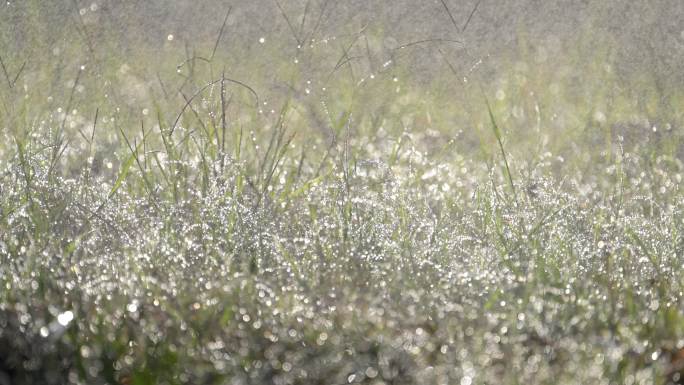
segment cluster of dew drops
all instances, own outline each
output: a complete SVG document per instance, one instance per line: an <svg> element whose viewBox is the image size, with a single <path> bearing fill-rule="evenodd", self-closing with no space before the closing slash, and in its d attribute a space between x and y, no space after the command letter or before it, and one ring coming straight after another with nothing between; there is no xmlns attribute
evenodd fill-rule
<svg viewBox="0 0 684 385"><path fill-rule="evenodd" d="M533 383L597 383L623 375L626 383L649 383L654 364L664 359L668 350L684 348L681 324L682 215L681 163L664 155L647 164L638 154L622 153L620 167L610 166L591 175L573 175L561 181L550 173L557 159L546 153L528 181L516 180L511 187L502 174L457 153L437 160L421 148L422 134L406 132L403 140L409 142L394 154L371 138L352 138L346 145L356 149L353 162L341 147L324 172L304 166L295 188L290 185L299 158L291 154L281 161L278 176L245 183L249 161L234 161L227 155L202 163L198 154L186 153L183 158L158 160L166 178L178 176L180 193L149 185L143 174L133 169L121 189L112 190L113 166L107 164L101 175L86 171L55 173L40 136L26 148L29 159L9 158L1 171L0 298L1 340L34 355L21 364L30 369L52 368L46 362L55 354L79 361L85 370L68 372L73 383L103 383L111 372L124 378L152 359L166 366L164 383L199 383L218 375L233 379L234 383L445 383L500 383L507 377Z"/></svg>

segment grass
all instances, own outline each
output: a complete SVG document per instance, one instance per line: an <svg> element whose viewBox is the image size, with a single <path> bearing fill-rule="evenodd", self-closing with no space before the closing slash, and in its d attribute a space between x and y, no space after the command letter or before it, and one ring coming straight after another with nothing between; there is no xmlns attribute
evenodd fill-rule
<svg viewBox="0 0 684 385"><path fill-rule="evenodd" d="M153 384L328 384L351 383L390 384L533 384L586 383L662 384L679 382L684 333L681 272L684 244L681 144L681 89L661 90L640 78L618 79L610 66L610 50L589 55L582 50L536 65L522 52L502 57L497 79L490 82L471 71L465 83L455 67L445 62L427 83L398 62L385 71L372 71L365 39L382 39L371 30L340 37L341 43L295 48L300 62L278 60L271 71L260 71L265 58L281 48L265 46L250 59L249 50L237 60L219 49L229 15L221 12L217 37L193 49L171 46L158 55L106 56L96 45L61 63L63 72L46 62L2 57L7 83L2 85L0 183L0 383ZM292 20L286 21L298 43L317 33ZM233 75L252 69L249 81ZM581 86L574 82L578 72L585 74Z"/></svg>

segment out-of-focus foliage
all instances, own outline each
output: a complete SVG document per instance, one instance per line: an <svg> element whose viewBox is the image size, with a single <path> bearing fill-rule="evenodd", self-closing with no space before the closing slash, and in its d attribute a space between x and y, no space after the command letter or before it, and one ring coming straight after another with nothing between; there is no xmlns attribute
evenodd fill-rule
<svg viewBox="0 0 684 385"><path fill-rule="evenodd" d="M683 261L682 128L682 72L674 70L682 51L681 2L644 5L618 1L588 4L519 2L507 4L438 2L326 2L303 2L171 2L8 2L0 16L0 384L315 384L322 383L425 384L678 383L684 337L681 270Z"/></svg>

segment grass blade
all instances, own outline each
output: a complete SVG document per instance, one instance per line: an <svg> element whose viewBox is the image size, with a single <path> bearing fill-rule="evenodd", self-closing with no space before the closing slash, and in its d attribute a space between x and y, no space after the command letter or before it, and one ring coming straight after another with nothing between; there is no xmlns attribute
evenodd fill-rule
<svg viewBox="0 0 684 385"><path fill-rule="evenodd" d="M501 137L501 133L499 128L497 124L489 102L485 96L485 99L491 124L492 130L497 140L498 145L502 156L504 161L506 175L515 199L517 202L517 195L515 187L510 170L509 164L507 158L502 141Z"/></svg>

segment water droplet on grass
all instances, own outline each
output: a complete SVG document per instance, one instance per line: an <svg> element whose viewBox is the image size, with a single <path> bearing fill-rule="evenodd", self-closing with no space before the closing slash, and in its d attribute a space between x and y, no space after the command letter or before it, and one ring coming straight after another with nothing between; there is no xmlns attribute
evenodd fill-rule
<svg viewBox="0 0 684 385"><path fill-rule="evenodd" d="M58 315L57 318L58 323L63 326L66 326L73 320L74 316L72 311L67 311Z"/></svg>

